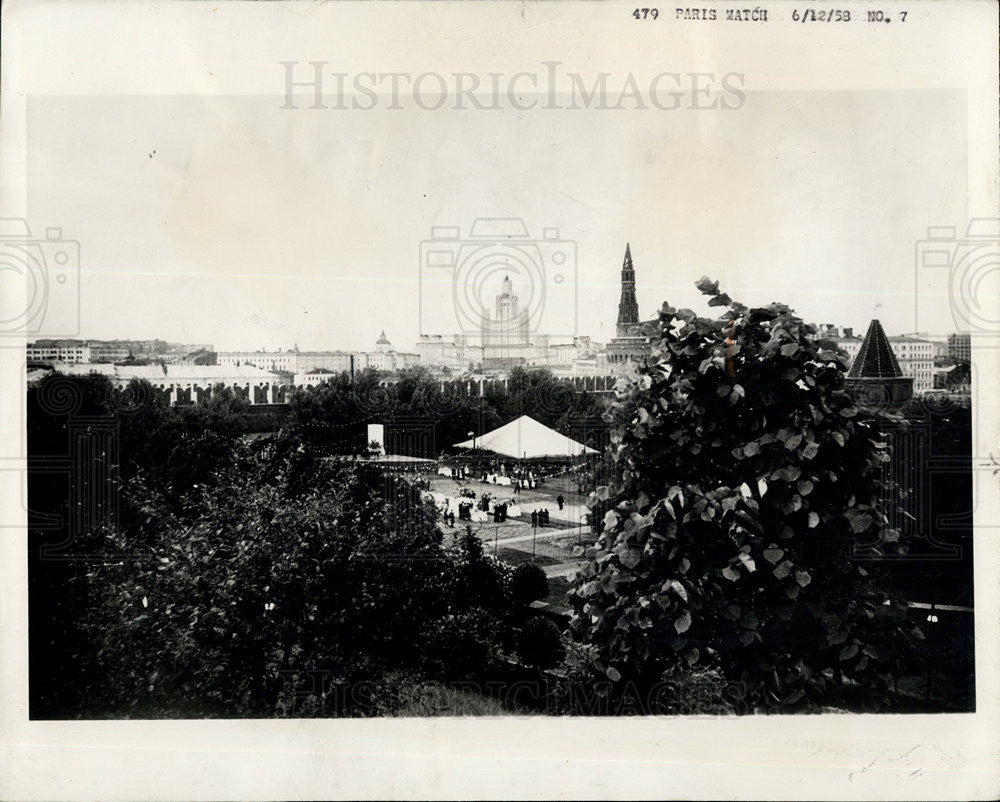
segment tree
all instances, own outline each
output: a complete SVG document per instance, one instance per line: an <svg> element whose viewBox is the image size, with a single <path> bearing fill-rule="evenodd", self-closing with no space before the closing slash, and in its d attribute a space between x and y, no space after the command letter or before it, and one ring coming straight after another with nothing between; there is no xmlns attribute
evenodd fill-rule
<svg viewBox="0 0 1000 802"><path fill-rule="evenodd" d="M415 488L372 467L336 461L316 462L309 486L288 488L288 478L296 473L297 448L280 461L286 465L273 473L273 457L266 448L245 455L195 502L179 512L138 476L129 490L144 500L141 519L130 532L111 526L103 534L110 556L73 578L83 602L72 618L90 646L76 655L77 688L85 714L127 716L226 715L276 715L287 711L289 684L319 696L334 686L374 680L384 671L418 664L431 625L447 612L448 563L433 516ZM321 687L312 688L310 677L322 677Z"/></svg>
<svg viewBox="0 0 1000 802"><path fill-rule="evenodd" d="M906 623L906 604L880 584L877 571L850 558L856 541L877 542L881 554L901 555L907 550L900 532L886 526L886 508L899 495L881 476L889 458L878 414L860 411L843 388L847 357L781 303L748 309L704 278L696 285L724 315L714 320L665 304L649 330L653 346L649 360L612 408L614 471L610 485L599 488L589 501L603 528L571 593L575 609L572 628L577 638L598 648L594 668L616 693L651 687L665 672L678 666L719 667L730 680L744 683L754 706L774 709L867 696L867 704L884 704L902 651L923 634Z"/></svg>

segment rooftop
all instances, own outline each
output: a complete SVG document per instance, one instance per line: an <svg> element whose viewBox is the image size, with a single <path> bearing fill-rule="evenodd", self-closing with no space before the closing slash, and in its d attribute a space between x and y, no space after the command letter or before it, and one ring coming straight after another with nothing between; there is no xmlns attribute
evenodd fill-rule
<svg viewBox="0 0 1000 802"><path fill-rule="evenodd" d="M894 378L903 376L897 360L879 320L873 319L863 342L848 375L852 378Z"/></svg>

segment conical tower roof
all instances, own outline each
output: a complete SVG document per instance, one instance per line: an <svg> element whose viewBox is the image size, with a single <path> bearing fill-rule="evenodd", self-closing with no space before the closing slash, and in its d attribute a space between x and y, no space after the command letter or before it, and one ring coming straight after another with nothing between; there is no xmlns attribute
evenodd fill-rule
<svg viewBox="0 0 1000 802"><path fill-rule="evenodd" d="M621 274L621 292L617 324L617 333L619 337L627 336L632 333L632 329L639 323L639 313L635 289L635 275L629 243L627 243Z"/></svg>
<svg viewBox="0 0 1000 802"><path fill-rule="evenodd" d="M903 376L896 357L890 345L887 337L878 319L872 319L868 331L848 375L852 378L895 378Z"/></svg>

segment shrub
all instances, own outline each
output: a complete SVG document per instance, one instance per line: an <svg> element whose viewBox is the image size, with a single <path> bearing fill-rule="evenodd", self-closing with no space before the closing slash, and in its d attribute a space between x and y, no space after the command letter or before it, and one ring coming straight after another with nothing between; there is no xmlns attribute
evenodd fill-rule
<svg viewBox="0 0 1000 802"><path fill-rule="evenodd" d="M535 564L525 563L515 568L511 579L511 596L514 603L527 605L534 601L545 599L549 594L548 580L543 569Z"/></svg>
<svg viewBox="0 0 1000 802"><path fill-rule="evenodd" d="M745 703L745 693L742 687L729 682L717 668L692 668L676 666L663 673L655 696L656 708L649 713L664 715L729 715L748 712Z"/></svg>
<svg viewBox="0 0 1000 802"><path fill-rule="evenodd" d="M563 659L565 651L562 642L562 636L557 626L550 620L541 616L533 616L524 623L517 641L517 650L522 662L527 665L545 669L554 667Z"/></svg>

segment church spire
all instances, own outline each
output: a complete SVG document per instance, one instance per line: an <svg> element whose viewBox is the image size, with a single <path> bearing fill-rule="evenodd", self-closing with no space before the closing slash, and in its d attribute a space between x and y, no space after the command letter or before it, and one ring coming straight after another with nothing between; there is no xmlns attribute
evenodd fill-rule
<svg viewBox="0 0 1000 802"><path fill-rule="evenodd" d="M629 244L627 242L621 276L621 293L617 325L617 335L621 337L630 335L639 322L638 306L635 291L635 276Z"/></svg>

